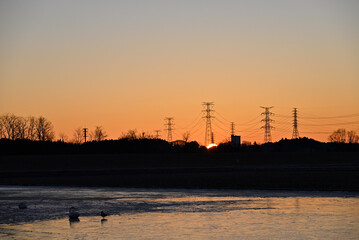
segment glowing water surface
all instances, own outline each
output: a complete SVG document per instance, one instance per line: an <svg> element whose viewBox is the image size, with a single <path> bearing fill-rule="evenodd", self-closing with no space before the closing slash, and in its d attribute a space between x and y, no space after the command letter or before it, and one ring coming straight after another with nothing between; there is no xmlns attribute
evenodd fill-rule
<svg viewBox="0 0 359 240"><path fill-rule="evenodd" d="M35 187L0 187L0 239L7 239L358 239L359 233L359 194L339 192L306 192L260 191L206 190L157 190L135 189L105 188L69 188ZM79 222L70 222L67 217L68 206L75 206L81 214ZM28 209L20 210L17 205L20 200L28 202ZM100 210L104 210L112 215L102 219L99 215Z"/></svg>

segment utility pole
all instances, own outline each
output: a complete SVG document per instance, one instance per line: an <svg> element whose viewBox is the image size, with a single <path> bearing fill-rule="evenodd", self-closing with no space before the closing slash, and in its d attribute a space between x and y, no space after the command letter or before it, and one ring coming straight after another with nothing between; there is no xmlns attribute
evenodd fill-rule
<svg viewBox="0 0 359 240"><path fill-rule="evenodd" d="M167 122L165 124L166 127L167 125L167 129L166 129L168 133L167 137L167 141L170 142L172 142L172 132L174 129L172 128L173 124L173 117L167 117L165 119Z"/></svg>
<svg viewBox="0 0 359 240"><path fill-rule="evenodd" d="M213 108L214 104L213 102L203 102L202 104L205 108L206 109L201 111L205 112L205 115L203 118L207 119L206 120L206 124L205 139L205 146L207 146L209 145L209 141L211 141L211 144L214 144L214 138L212 130L211 121L212 117L213 119L214 117L212 114L212 112L214 112Z"/></svg>
<svg viewBox="0 0 359 240"><path fill-rule="evenodd" d="M260 128L264 128L264 142L267 143L272 141L271 136L271 132L269 131L273 128L270 124L270 123L275 121L270 118L270 116L274 114L273 113L269 111L274 106L270 107L262 107L262 106L260 107L266 110L262 113L260 114L265 115L265 118L260 121L265 122L265 125Z"/></svg>
<svg viewBox="0 0 359 240"><path fill-rule="evenodd" d="M298 118L298 113L297 108L294 108L293 111L293 128L292 139L296 139L299 138L298 125L297 116Z"/></svg>
<svg viewBox="0 0 359 240"><path fill-rule="evenodd" d="M85 143L87 139L87 136L88 128L83 128L84 140Z"/></svg>
<svg viewBox="0 0 359 240"><path fill-rule="evenodd" d="M154 130L156 134L155 137L157 139L159 139L159 134L160 130Z"/></svg>
<svg viewBox="0 0 359 240"><path fill-rule="evenodd" d="M235 134L235 126L234 122L231 122L231 136L234 136Z"/></svg>

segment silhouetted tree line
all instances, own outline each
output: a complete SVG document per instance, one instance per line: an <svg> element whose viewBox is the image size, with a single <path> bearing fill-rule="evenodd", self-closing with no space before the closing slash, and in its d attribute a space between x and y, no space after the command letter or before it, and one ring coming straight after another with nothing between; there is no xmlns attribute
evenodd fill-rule
<svg viewBox="0 0 359 240"><path fill-rule="evenodd" d="M340 128L332 133L328 138L329 141L335 143L359 143L359 137L356 133L355 131L347 131L346 129Z"/></svg>
<svg viewBox="0 0 359 240"><path fill-rule="evenodd" d="M36 141L25 139L0 139L0 155L35 154L106 154L129 153L203 153L248 152L359 152L359 144L335 143L323 143L312 139L304 138L288 140L289 139L283 139L277 142L258 145L257 144L236 146L231 144L230 142L221 144L216 147L208 149L199 145L196 141L179 144L173 144L161 139L149 139L147 138L139 139L122 138L117 140L93 141L80 144L62 142L62 141L53 142L49 141Z"/></svg>
<svg viewBox="0 0 359 240"><path fill-rule="evenodd" d="M131 139L124 138L116 140L92 141L80 144L70 143L59 141L55 142L47 141L34 141L26 139L18 139L14 140L8 139L0 139L0 155L40 154L105 154L128 153L168 153L201 152L206 151L206 148L202 147L196 142L189 142L183 145L173 145L164 140L158 139Z"/></svg>
<svg viewBox="0 0 359 240"><path fill-rule="evenodd" d="M211 149L211 151L226 152L359 152L359 143L345 143L341 142L325 143L304 137L305 138L291 139L281 139L280 141L272 143L266 143L258 146L255 142L253 145L249 144L239 146L235 146L230 143L223 143L218 145L217 148Z"/></svg>
<svg viewBox="0 0 359 240"><path fill-rule="evenodd" d="M42 116L38 117L31 116L26 118L12 114L4 114L0 116L0 154L86 154L119 153L187 153L208 152L212 153L219 152L310 152L359 151L359 136L353 131L347 131L344 129L339 129L333 132L328 138L331 143L324 143L316 141L312 139L304 138L288 140L289 139L283 139L275 143L268 143L260 145L253 143L245 142L241 145L233 145L229 142L223 143L207 150L204 146L200 146L196 141L189 142L189 133L185 133L184 140L180 140L170 143L145 132L137 133L137 130L129 130L116 140L105 140L107 135L102 126L98 126L92 131L88 133L89 141L84 143L83 129L80 127L74 130L74 140L71 142L65 142L65 136L60 133L60 140L54 143L54 133L52 123Z"/></svg>
<svg viewBox="0 0 359 240"><path fill-rule="evenodd" d="M52 141L55 135L52 123L45 118L41 116L36 118L32 116L28 117L23 117L12 114L4 114L0 116L0 139L5 139L18 140L16 139L25 140Z"/></svg>
<svg viewBox="0 0 359 240"><path fill-rule="evenodd" d="M106 131L104 130L102 126L96 126L94 130L88 132L87 139L89 141L102 141L106 139L107 135ZM83 143L85 140L84 132L82 127L79 127L75 129L73 133L73 139L70 141L77 144ZM63 137L60 137L60 140L64 142Z"/></svg>

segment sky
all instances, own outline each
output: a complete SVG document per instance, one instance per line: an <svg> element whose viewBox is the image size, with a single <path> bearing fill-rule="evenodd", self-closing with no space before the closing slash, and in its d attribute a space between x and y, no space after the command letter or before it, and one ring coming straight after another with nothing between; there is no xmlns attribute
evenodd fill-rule
<svg viewBox="0 0 359 240"><path fill-rule="evenodd" d="M353 0L272 0L237 1L191 0L112 1L76 0L0 0L0 114L11 113L22 116L44 116L53 123L57 135L64 132L70 140L76 127L86 127L92 130L97 126L102 125L110 139L116 139L130 129L153 134L156 129L161 130L161 137L166 139L165 117L174 117L174 139L181 139L184 132L190 131L190 139L204 143L205 122L202 102L213 102L215 112L212 124L215 142L219 143L230 136L230 122L235 122L235 133L242 136L242 140L263 142L262 106L273 106L272 141L292 137L292 109L298 108L298 128L300 135L326 141L329 134L340 127L359 132L359 13L359 1Z"/></svg>

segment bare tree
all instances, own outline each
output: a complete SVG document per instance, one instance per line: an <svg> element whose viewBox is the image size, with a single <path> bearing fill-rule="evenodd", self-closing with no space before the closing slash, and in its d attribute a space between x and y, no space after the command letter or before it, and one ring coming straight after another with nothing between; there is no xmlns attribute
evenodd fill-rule
<svg viewBox="0 0 359 240"><path fill-rule="evenodd" d="M106 132L104 131L102 126L96 126L94 132L93 137L95 141L101 141L105 140L105 139L107 136Z"/></svg>
<svg viewBox="0 0 359 240"><path fill-rule="evenodd" d="M0 137L9 139L13 140L18 139L25 139L45 141L53 140L54 136L53 126L50 121L43 117L36 119L34 117L30 117L26 118L12 114L5 114L0 116Z"/></svg>
<svg viewBox="0 0 359 240"><path fill-rule="evenodd" d="M348 142L346 143L358 143L359 141L359 137L356 133L355 131L346 131L346 130L342 128L335 131L328 137L329 142L342 143Z"/></svg>
<svg viewBox="0 0 359 240"><path fill-rule="evenodd" d="M357 133L354 131L348 131L347 134L347 142L350 143L358 143L359 136L355 134Z"/></svg>
<svg viewBox="0 0 359 240"><path fill-rule="evenodd" d="M5 138L7 138L5 124L5 115L0 115L0 139Z"/></svg>
<svg viewBox="0 0 359 240"><path fill-rule="evenodd" d="M7 115L9 114L4 114L0 116L0 120L1 134L1 138L5 138L5 139L9 138L7 128Z"/></svg>
<svg viewBox="0 0 359 240"><path fill-rule="evenodd" d="M33 117L31 116L26 119L27 124L26 135L26 139L33 140L37 139L36 138L36 119Z"/></svg>
<svg viewBox="0 0 359 240"><path fill-rule="evenodd" d="M144 132L142 132L138 134L138 138L141 139L145 139L146 137L146 133Z"/></svg>
<svg viewBox="0 0 359 240"><path fill-rule="evenodd" d="M251 144L251 142L249 141L243 141L241 144L241 145L246 146L250 146Z"/></svg>
<svg viewBox="0 0 359 240"><path fill-rule="evenodd" d="M4 132L3 134L4 129L2 121L2 117L1 119L2 116L0 116L0 139L4 138Z"/></svg>
<svg viewBox="0 0 359 240"><path fill-rule="evenodd" d="M126 133L122 133L122 136L118 139L129 139L134 140L132 139L137 139L137 130L135 129L131 129Z"/></svg>
<svg viewBox="0 0 359 240"><path fill-rule="evenodd" d="M344 129L339 129L335 131L328 137L328 139L330 142L341 143L345 143L346 141L346 130Z"/></svg>
<svg viewBox="0 0 359 240"><path fill-rule="evenodd" d="M73 142L77 144L79 144L83 142L83 138L82 127L79 127L75 129L73 133Z"/></svg>
<svg viewBox="0 0 359 240"><path fill-rule="evenodd" d="M17 138L16 125L17 117L13 114L6 114L1 116L2 127L3 129L2 137L7 139L11 139L13 140Z"/></svg>
<svg viewBox="0 0 359 240"><path fill-rule="evenodd" d="M147 133L143 131L144 132L139 133L138 136L139 139L154 139L154 136L149 133Z"/></svg>
<svg viewBox="0 0 359 240"><path fill-rule="evenodd" d="M68 138L66 134L62 132L60 132L59 135L59 141L63 142L67 142Z"/></svg>
<svg viewBox="0 0 359 240"><path fill-rule="evenodd" d="M190 133L191 132L187 131L186 132L182 134L183 140L186 142L188 142L190 137Z"/></svg>
<svg viewBox="0 0 359 240"><path fill-rule="evenodd" d="M25 118L21 117L17 117L15 121L15 127L16 135L16 139L26 139L27 137L27 122Z"/></svg>
<svg viewBox="0 0 359 240"><path fill-rule="evenodd" d="M37 140L42 141L52 141L54 137L54 133L52 123L45 118L41 116L36 120L36 134Z"/></svg>

